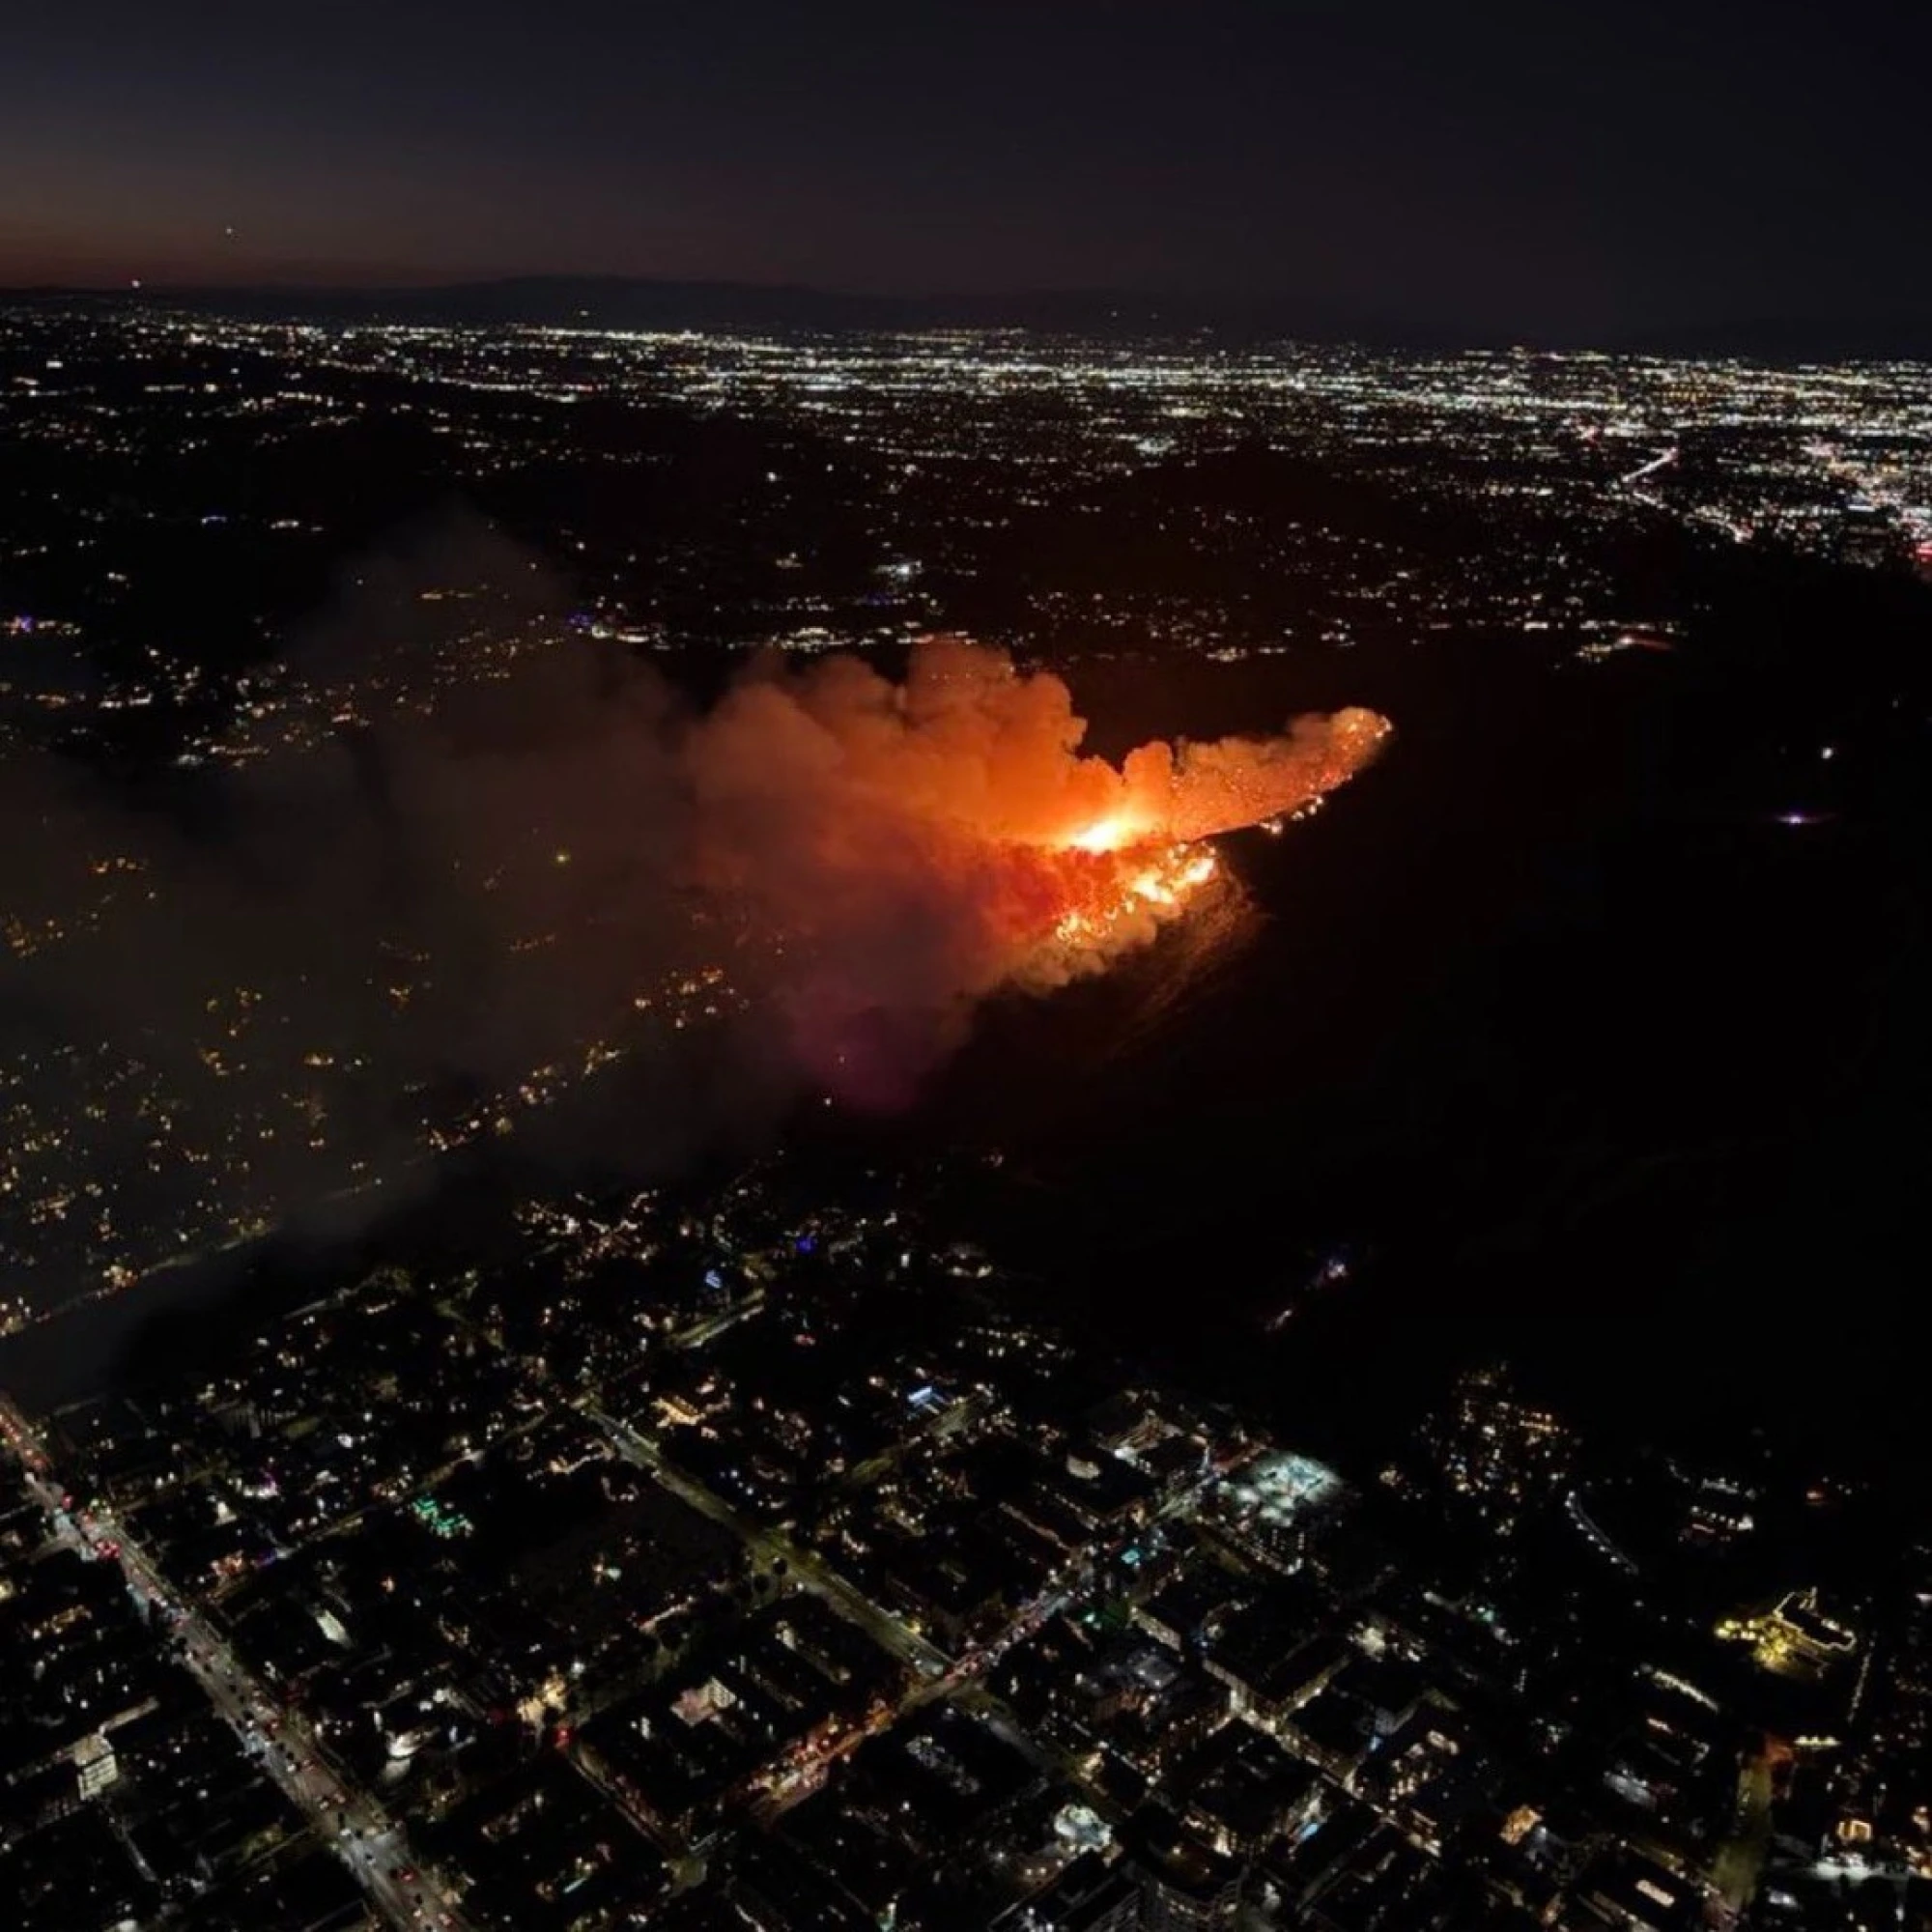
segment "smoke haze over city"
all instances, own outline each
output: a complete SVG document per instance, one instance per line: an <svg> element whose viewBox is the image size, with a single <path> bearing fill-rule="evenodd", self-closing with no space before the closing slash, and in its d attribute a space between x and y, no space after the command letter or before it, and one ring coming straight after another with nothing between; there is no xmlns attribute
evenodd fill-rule
<svg viewBox="0 0 1932 1932"><path fill-rule="evenodd" d="M753 662L710 707L691 704L636 655L575 635L441 705L341 710L309 749L161 786L120 783L64 758L16 756L0 773L11 826L3 887L17 972L12 1028L133 1068L166 1097L121 1120L103 1110L90 1158L104 1225L133 1213L144 1180L198 1159L204 1110L257 1121L243 1198L270 1215L399 1184L429 1153L497 1133L619 1062L656 1101L601 1127L645 1165L688 1159L720 1125L781 1104L783 1090L895 1108L967 1034L977 1003L1006 988L1044 992L1145 944L1220 879L1208 835L1307 809L1376 754L1387 725L1367 711L1299 720L1281 737L1142 746L1118 768L1080 750L1085 729L1065 682L957 639L922 640L898 675L848 656ZM312 625L287 670L328 716L368 643L398 649L366 596ZM651 1063L696 1021L705 1033L701 1102L651 1083ZM460 525L437 534L435 549L516 577L526 560L501 538ZM212 1175L199 1219L220 1229L235 1213Z"/></svg>

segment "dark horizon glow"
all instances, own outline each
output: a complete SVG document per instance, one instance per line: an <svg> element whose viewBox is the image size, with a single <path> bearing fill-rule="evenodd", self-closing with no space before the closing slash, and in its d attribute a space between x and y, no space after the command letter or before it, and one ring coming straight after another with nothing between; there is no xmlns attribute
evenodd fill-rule
<svg viewBox="0 0 1932 1932"><path fill-rule="evenodd" d="M1714 0L1554 11L1510 1L1472 12L1394 0L1367 7L1209 0L1186 9L1134 0L1104 8L1009 0L906 8L842 0L805 10L767 0L645 10L590 0L531 9L501 0L354 0L302 14L211 3L191 14L103 0L18 25L9 55L17 83L0 141L0 285L412 285L518 273L610 273L922 296L1094 287L1268 299L1326 320L1603 335L1702 319L1896 320L1932 314L1932 267L1913 242L1920 224L1919 100L1932 29L1922 13L1832 33L1794 0L1770 0L1740 23Z"/></svg>

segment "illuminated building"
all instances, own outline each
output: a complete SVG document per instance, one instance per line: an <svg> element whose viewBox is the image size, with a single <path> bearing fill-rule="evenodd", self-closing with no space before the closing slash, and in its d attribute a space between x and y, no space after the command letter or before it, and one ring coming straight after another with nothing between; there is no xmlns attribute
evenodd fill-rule
<svg viewBox="0 0 1932 1932"><path fill-rule="evenodd" d="M1755 1663L1768 1671L1813 1677L1856 1655L1861 1640L1856 1631L1823 1613L1815 1586L1789 1593L1768 1611L1721 1619L1715 1630L1720 1639L1749 1645Z"/></svg>

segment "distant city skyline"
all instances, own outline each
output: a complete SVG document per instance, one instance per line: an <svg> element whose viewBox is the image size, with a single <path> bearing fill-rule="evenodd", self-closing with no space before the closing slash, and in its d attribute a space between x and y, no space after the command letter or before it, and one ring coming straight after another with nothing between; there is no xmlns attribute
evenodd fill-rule
<svg viewBox="0 0 1932 1932"><path fill-rule="evenodd" d="M187 21L109 0L84 18L45 16L21 27L14 53L20 88L0 140L0 285L414 285L515 273L606 273L923 296L1086 288L1275 303L1321 321L1578 340L1765 318L1899 323L1932 314L1932 271L1917 248L1916 95L1928 47L1925 20L1869 21L1858 35L1818 35L1813 14L1776 0L1739 28L1706 0L1560 17L1511 4L1454 15L1397 0L1373 11L1211 2L1182 14L1133 0L1098 14L1068 7L888 8L847 3L799 15L762 0L666 16L568 0L533 16L499 0L383 10L356 0L311 19L209 9Z"/></svg>

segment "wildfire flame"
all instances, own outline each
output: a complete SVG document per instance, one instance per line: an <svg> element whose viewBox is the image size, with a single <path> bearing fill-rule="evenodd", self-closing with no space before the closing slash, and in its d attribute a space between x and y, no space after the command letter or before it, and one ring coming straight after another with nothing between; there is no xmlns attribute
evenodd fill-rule
<svg viewBox="0 0 1932 1932"><path fill-rule="evenodd" d="M1145 837L1145 830L1123 814L1101 820L1072 835L1066 843L1073 849L1095 853L1113 852Z"/></svg>
<svg viewBox="0 0 1932 1932"><path fill-rule="evenodd" d="M1043 989L1101 969L1192 907L1215 883L1220 864L1207 839L1240 827L1295 816L1370 762L1389 731L1387 721L1361 708L1294 721L1277 737L1148 743L1117 765L1079 753L1086 729L1059 677L1020 671L1006 653L945 638L918 643L901 684L843 656L747 680L693 729L685 753L701 832L695 860L702 888L738 904L748 929L781 938L789 980L780 988L807 1062L834 1086L900 1094L905 1078L851 1069L943 1051L977 1000L1006 985Z"/></svg>
<svg viewBox="0 0 1932 1932"><path fill-rule="evenodd" d="M1089 844L1090 833L1072 841L1073 850L1122 855L1123 865L1108 868L1102 878L1056 920L1052 936L1061 947L1102 948L1143 909L1161 919L1177 915L1220 872L1219 863L1212 849L1205 845L1176 844L1153 848L1111 842Z"/></svg>

